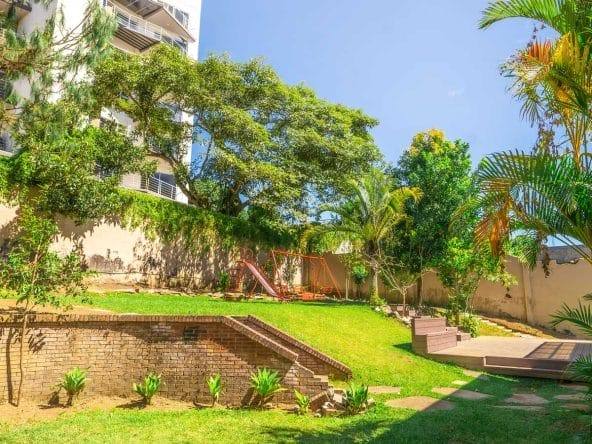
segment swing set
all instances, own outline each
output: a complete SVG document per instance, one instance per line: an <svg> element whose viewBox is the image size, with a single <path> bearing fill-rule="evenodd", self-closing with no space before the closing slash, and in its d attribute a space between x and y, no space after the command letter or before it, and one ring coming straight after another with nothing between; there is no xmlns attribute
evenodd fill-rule
<svg viewBox="0 0 592 444"><path fill-rule="evenodd" d="M342 295L337 284L324 256L308 255L279 250L271 250L262 268L254 260L252 250L244 250L235 270L231 275L234 290L238 292L243 285L248 273L253 277L245 294L250 297L254 294L258 285L269 295L280 300L288 301L298 299L305 301L324 300L330 297L341 299ZM300 271L300 285L294 285L295 276Z"/></svg>

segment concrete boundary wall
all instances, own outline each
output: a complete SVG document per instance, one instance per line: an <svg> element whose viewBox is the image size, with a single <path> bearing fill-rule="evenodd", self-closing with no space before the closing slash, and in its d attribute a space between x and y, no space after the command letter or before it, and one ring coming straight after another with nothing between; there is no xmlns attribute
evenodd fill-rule
<svg viewBox="0 0 592 444"><path fill-rule="evenodd" d="M511 257L506 258L506 270L516 278L516 284L507 289L500 284L482 281L472 302L475 309L479 312L493 316L508 316L535 325L550 327L551 316L559 310L563 304L573 307L577 306L583 296L592 292L592 266L584 260L565 254L565 248L552 249L554 259L549 262L550 275L546 277L540 261L533 270L521 264L517 258ZM423 276L423 300L438 306L446 306L449 292L443 286L434 272L429 272ZM341 289L345 293L346 272L337 255L327 254L326 258ZM403 298L398 294L387 290L381 285L381 296L391 302L401 302ZM580 337L585 338L574 326L564 323L559 326L558 330L566 330ZM417 302L417 289L413 287L408 291L410 302ZM369 284L365 283L361 288L361 294L366 297L369 292ZM350 282L349 297L355 295L356 288Z"/></svg>

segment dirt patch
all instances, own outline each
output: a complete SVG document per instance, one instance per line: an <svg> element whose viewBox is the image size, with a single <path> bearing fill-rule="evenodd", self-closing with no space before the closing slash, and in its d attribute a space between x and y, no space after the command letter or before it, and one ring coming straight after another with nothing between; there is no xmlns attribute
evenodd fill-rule
<svg viewBox="0 0 592 444"><path fill-rule="evenodd" d="M583 393L576 393L572 394L566 394L554 396L554 399L558 400L569 401L581 401L585 399L586 395Z"/></svg>
<svg viewBox="0 0 592 444"><path fill-rule="evenodd" d="M134 398L112 397L94 397L89 399L82 398L71 407L66 407L62 405L52 405L23 401L19 407L8 404L0 405L0 422L17 425L27 423L52 420L62 416L70 415L87 410L98 409L109 411L120 409L135 409L149 411L179 411L197 408L190 402L177 401L164 398L154 398L152 406L144 406L143 403Z"/></svg>
<svg viewBox="0 0 592 444"><path fill-rule="evenodd" d="M537 337L549 339L555 338L568 339L574 339L573 335L563 333L539 326L536 327L526 324L515 319L498 318L480 315L484 319L488 320L516 332L534 336Z"/></svg>
<svg viewBox="0 0 592 444"><path fill-rule="evenodd" d="M112 313L111 311L102 309L94 308L86 306L74 306L67 310L50 306L38 306L33 308L32 312L37 314L48 313L57 313L80 314L99 314ZM15 299L0 299L0 314L18 313L22 311L23 307L18 305L17 304Z"/></svg>

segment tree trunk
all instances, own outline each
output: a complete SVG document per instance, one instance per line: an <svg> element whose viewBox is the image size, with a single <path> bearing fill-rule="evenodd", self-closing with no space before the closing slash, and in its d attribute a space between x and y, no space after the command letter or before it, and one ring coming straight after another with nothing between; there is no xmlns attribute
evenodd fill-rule
<svg viewBox="0 0 592 444"><path fill-rule="evenodd" d="M421 306L423 301L423 285L422 274L420 274L417 280L417 292L418 306Z"/></svg>
<svg viewBox="0 0 592 444"><path fill-rule="evenodd" d="M378 291L378 268L376 264L372 264L371 269L371 280L370 303L372 305L379 305L379 299L380 299Z"/></svg>
<svg viewBox="0 0 592 444"><path fill-rule="evenodd" d="M25 338L28 320L28 315L25 310L21 327L20 347L19 358L19 383L17 397L15 404L18 407L20 403L22 393L22 389L24 378L24 367L23 363L24 359L24 352Z"/></svg>

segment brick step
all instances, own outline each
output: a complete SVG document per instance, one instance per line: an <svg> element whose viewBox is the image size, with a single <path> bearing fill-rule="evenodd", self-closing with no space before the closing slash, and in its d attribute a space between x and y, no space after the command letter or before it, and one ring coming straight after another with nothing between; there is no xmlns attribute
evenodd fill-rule
<svg viewBox="0 0 592 444"><path fill-rule="evenodd" d="M467 341L471 339L471 337L470 333L462 332L457 332L457 341L461 342L463 341Z"/></svg>
<svg viewBox="0 0 592 444"><path fill-rule="evenodd" d="M347 379L351 377L352 373L348 367L332 358L268 324L257 318L252 316L238 316L232 318L245 326L266 337L298 355L298 362L319 377L325 377L330 376L336 379Z"/></svg>

